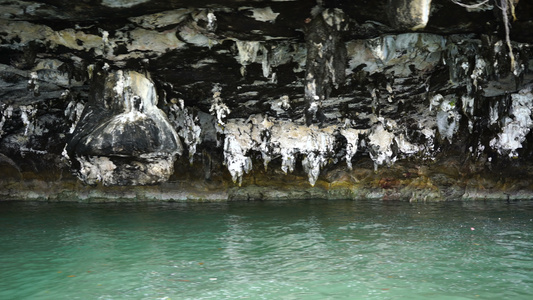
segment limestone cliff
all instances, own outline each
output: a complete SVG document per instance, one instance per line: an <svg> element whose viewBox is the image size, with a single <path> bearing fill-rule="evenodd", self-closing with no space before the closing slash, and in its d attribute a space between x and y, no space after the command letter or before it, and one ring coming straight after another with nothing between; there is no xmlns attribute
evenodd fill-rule
<svg viewBox="0 0 533 300"><path fill-rule="evenodd" d="M154 199L158 200L215 199L362 198L425 200L484 198L530 197L533 190L530 158L533 154L533 2L522 0L379 0L371 1L297 0L247 1L94 0L80 1L48 0L44 1L0 1L0 197L5 199L34 198L54 200L71 199Z"/></svg>

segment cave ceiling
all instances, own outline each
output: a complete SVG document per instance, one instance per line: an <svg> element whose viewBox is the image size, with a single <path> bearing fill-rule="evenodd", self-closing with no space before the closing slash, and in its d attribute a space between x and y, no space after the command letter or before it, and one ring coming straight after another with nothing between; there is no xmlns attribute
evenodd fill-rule
<svg viewBox="0 0 533 300"><path fill-rule="evenodd" d="M479 157L529 157L531 150L527 141L531 126L531 84L533 80L533 2L524 0L454 1L449 0L261 1L82 0L78 1L47 0L41 1L0 1L0 148L4 162L21 168L40 169L16 161L27 155L35 160L46 153L49 164L64 164L87 183L103 182L107 184L151 184L164 181L171 175L175 154L187 154L192 162L198 149L223 152L223 162L237 183L251 167L250 157L261 155L266 166L270 160L280 158L283 172L294 170L294 161L299 159L313 186L325 164L345 162L351 167L355 153L371 158L376 168L410 156L433 160L436 154L450 148ZM159 159L166 161L162 179L155 175L141 182L129 179L131 169L142 170L154 168ZM151 132L160 138L138 134L131 131ZM120 145L105 144L111 138ZM125 104L112 104L122 98Z"/></svg>

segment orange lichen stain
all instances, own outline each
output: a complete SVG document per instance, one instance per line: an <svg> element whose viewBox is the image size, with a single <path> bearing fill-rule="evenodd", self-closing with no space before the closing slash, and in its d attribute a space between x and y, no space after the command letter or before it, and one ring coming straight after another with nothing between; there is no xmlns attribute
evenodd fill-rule
<svg viewBox="0 0 533 300"><path fill-rule="evenodd" d="M400 183L400 181L394 178L381 178L378 182L378 186L382 188L383 189L391 189L397 187Z"/></svg>

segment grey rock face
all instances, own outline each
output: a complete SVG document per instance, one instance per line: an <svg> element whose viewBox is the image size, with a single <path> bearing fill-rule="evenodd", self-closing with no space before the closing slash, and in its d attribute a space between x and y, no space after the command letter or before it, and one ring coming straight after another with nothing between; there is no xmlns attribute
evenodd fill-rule
<svg viewBox="0 0 533 300"><path fill-rule="evenodd" d="M157 97L153 82L144 75L134 71L117 71L109 73L103 70L94 71L91 92L91 99L85 108L71 139L66 148L66 153L71 160L79 178L86 183L93 184L100 182L105 185L128 185L137 184L141 185L150 184L166 181L173 172L173 165L177 154L181 154L182 146L178 135L164 114L157 106Z"/></svg>
<svg viewBox="0 0 533 300"><path fill-rule="evenodd" d="M431 9L431 4L432 0L388 0L388 16L391 23L394 27L398 29L417 30L425 28L428 22Z"/></svg>

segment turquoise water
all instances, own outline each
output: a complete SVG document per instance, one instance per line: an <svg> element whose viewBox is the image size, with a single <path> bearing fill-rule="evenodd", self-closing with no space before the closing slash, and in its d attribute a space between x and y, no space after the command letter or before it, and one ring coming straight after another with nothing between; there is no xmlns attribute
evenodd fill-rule
<svg viewBox="0 0 533 300"><path fill-rule="evenodd" d="M0 299L533 299L533 202L482 202L428 203L335 201L294 201L294 202L199 204L58 204L0 203Z"/></svg>

